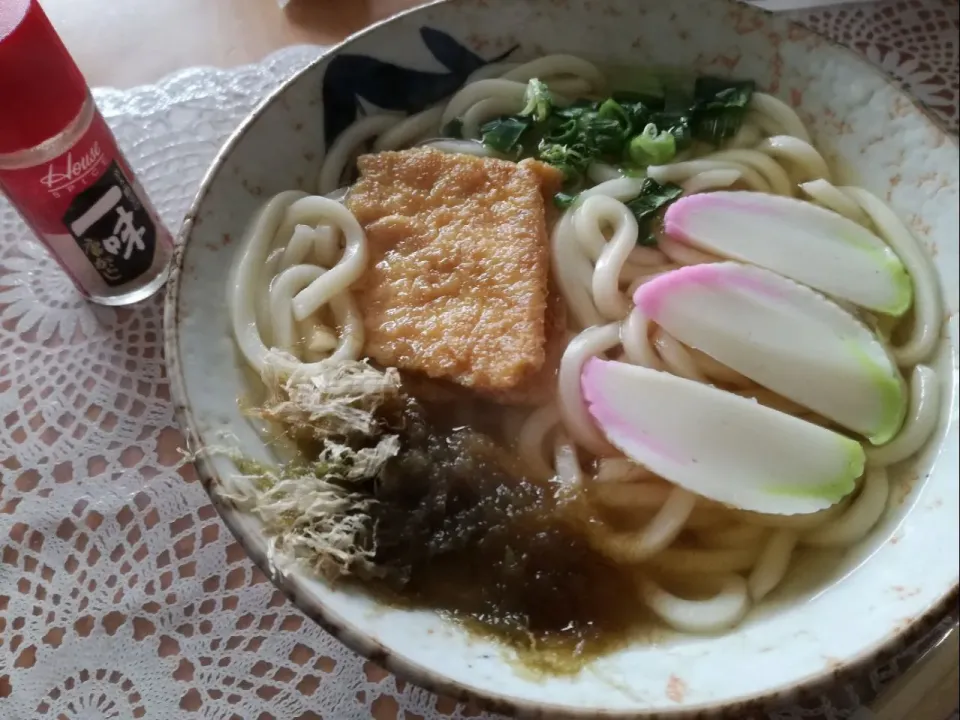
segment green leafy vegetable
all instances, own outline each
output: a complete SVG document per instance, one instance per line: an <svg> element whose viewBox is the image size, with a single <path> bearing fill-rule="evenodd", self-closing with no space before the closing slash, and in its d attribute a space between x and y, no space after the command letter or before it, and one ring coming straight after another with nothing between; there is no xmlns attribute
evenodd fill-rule
<svg viewBox="0 0 960 720"><path fill-rule="evenodd" d="M574 203L578 196L575 194L560 192L555 195L553 199L555 206L561 209L569 209Z"/></svg>
<svg viewBox="0 0 960 720"><path fill-rule="evenodd" d="M661 165L668 162L675 156L677 149L676 137L668 130L660 131L654 123L648 123L642 132L631 140L629 147L629 154L632 161L639 165Z"/></svg>
<svg viewBox="0 0 960 720"><path fill-rule="evenodd" d="M633 120L630 114L619 102L611 97L600 104L597 111L600 117L618 122L618 124L629 132L633 127Z"/></svg>
<svg viewBox="0 0 960 720"><path fill-rule="evenodd" d="M646 246L656 246L657 242L655 237L651 231L651 224L657 211L679 198L682 193L682 188L672 183L661 184L651 178L646 178L637 197L625 203L635 216L639 225L638 244Z"/></svg>
<svg viewBox="0 0 960 720"><path fill-rule="evenodd" d="M611 95L613 99L625 107L643 106L647 112L655 112L663 110L665 101L664 96L655 95L644 93L628 91L616 91Z"/></svg>
<svg viewBox="0 0 960 720"><path fill-rule="evenodd" d="M553 99L546 84L537 78L532 78L528 83L524 96L525 105L519 114L522 116L532 116L536 123L543 123L548 118L553 107Z"/></svg>
<svg viewBox="0 0 960 720"><path fill-rule="evenodd" d="M533 157L561 169L565 180L563 195L556 203L561 207L576 195L592 162L614 164L628 175L639 175L647 166L669 163L695 140L718 144L734 135L740 128L754 92L755 83L703 76L696 80L692 92L678 84L665 86L663 96L639 92L618 92L600 101L580 99L564 107L558 106L545 83L536 78L529 80L525 94L525 105L520 114L493 119L481 127L482 142L499 153L514 158ZM637 199L662 195L668 203L676 186L657 186ZM461 131L457 125L444 133L455 138Z"/></svg>
<svg viewBox="0 0 960 720"><path fill-rule="evenodd" d="M751 81L736 81L712 77L702 77L697 79L694 90L695 105L691 114L693 137L716 145L736 134L741 125L755 90L755 83Z"/></svg>
<svg viewBox="0 0 960 720"><path fill-rule="evenodd" d="M483 144L504 155L520 157L523 148L521 140L527 131L531 129L533 123L529 117L513 116L504 116L485 123L481 128L481 135Z"/></svg>

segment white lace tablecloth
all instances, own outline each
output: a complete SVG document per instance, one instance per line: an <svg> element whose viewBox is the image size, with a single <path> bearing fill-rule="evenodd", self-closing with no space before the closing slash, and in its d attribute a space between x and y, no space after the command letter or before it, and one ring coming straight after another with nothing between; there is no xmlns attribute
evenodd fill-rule
<svg viewBox="0 0 960 720"><path fill-rule="evenodd" d="M69 720L202 718L208 720L465 718L485 715L407 684L357 657L299 613L254 567L220 521L180 452L161 352L161 298L121 311L86 305L5 202L0 199L0 719L13 720L47 717ZM213 154L242 117L273 87L318 54L318 48L288 48L257 65L233 70L192 69L134 91L96 90L97 100L169 226L176 228ZM858 50L896 76L954 131L957 126L958 5L952 0L933 2L891 2L798 15L800 20ZM781 720L846 718L913 661L931 640L926 639L869 673L769 716Z"/></svg>

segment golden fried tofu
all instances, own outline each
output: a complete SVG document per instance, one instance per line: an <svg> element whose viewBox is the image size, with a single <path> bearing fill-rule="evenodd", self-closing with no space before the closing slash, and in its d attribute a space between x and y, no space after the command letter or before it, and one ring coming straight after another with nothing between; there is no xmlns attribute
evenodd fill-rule
<svg viewBox="0 0 960 720"><path fill-rule="evenodd" d="M504 405L523 406L538 406L550 401L556 394L559 367L567 342L566 312L562 299L558 292L551 291L548 297L546 315L546 331L545 360L539 369L533 371L514 387L506 390L479 389L475 392L468 391L450 381L431 379L415 373L401 373L405 390L422 401L435 404L446 404L468 401L472 397L478 397Z"/></svg>
<svg viewBox="0 0 960 720"><path fill-rule="evenodd" d="M421 148L362 156L357 163L361 174L346 203L366 231L371 257L368 269L357 287L357 299L366 325L366 353L380 364L451 381L471 389L494 392L514 389L544 366L549 262L543 179L548 171L529 165Z"/></svg>
<svg viewBox="0 0 960 720"><path fill-rule="evenodd" d="M541 186L541 194L544 201L546 222L548 231L552 228L556 219L559 215L559 211L554 202L554 196L561 191L564 179L562 172L555 167L534 159L525 159L520 161L519 165L530 169L538 176Z"/></svg>
<svg viewBox="0 0 960 720"><path fill-rule="evenodd" d="M545 358L540 368L532 372L512 389L480 392L501 404L527 406L538 406L550 401L557 393L557 375L564 350L567 344L567 318L564 304L559 292L552 288L548 297L545 321Z"/></svg>

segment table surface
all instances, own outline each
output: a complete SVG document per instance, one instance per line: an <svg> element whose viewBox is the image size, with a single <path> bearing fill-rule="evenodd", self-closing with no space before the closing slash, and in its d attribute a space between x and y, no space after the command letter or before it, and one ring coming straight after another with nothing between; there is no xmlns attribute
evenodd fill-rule
<svg viewBox="0 0 960 720"><path fill-rule="evenodd" d="M254 62L280 47L302 43L332 44L367 25L416 4L413 0L295 0L285 12L280 11L275 0L129 0L109 2L104 0L42 0L43 6L92 85L125 88L152 82L176 69L199 65L229 67ZM940 720L955 706L957 693L956 633L945 651L938 654L920 685L928 706L922 708L898 694L899 707L913 707L908 716L920 720ZM940 112L945 122L955 128L957 87L955 48L954 44L953 75L947 74L940 84L926 77L926 85L916 87L925 102ZM855 34L845 38L841 29L836 34L869 56L871 51L857 45L863 39ZM835 20L829 15L821 21L825 27ZM875 58L888 68L888 57ZM901 45L890 45L891 54Z"/></svg>
<svg viewBox="0 0 960 720"><path fill-rule="evenodd" d="M297 43L332 44L370 24L417 4L416 0L294 0L283 13L274 0L43 0L42 5L91 84L124 88L151 82L176 69L199 65L230 67L257 61L278 48Z"/></svg>

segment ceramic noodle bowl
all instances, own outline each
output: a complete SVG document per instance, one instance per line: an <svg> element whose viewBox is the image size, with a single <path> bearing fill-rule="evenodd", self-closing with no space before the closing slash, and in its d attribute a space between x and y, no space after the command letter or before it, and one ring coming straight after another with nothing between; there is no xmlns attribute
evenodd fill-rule
<svg viewBox="0 0 960 720"><path fill-rule="evenodd" d="M833 171L835 184L860 186L889 203L933 260L945 315L938 347L928 363L938 377L939 416L932 440L913 458L889 468L890 493L884 513L871 533L844 553L814 552L798 555L785 582L730 631L701 635L654 630L593 660L575 675L537 676L516 662L507 648L428 611L386 606L361 590L329 585L304 570L274 571L260 522L225 499L223 490L239 472L230 457L202 452L197 459L198 472L224 519L254 560L297 606L349 646L401 676L440 693L478 700L488 708L530 717L744 717L765 705L812 691L910 641L956 604L958 567L957 311L958 307L958 143L879 71L822 38L750 6L713 0L552 2L545 0L454 1L429 4L372 27L340 45L288 81L245 121L216 158L184 223L166 305L166 351L178 415L192 450L223 445L226 435L253 461L270 463L274 453L237 403L248 394L250 375L236 348L225 296L229 271L250 223L267 198L289 189L322 194L342 186L354 155L345 132L388 148L390 127L449 98L472 76L549 54L574 55L618 74L629 68L752 78L760 89L792 106ZM440 110L424 122L440 128ZM422 139L425 126L409 130Z"/></svg>

